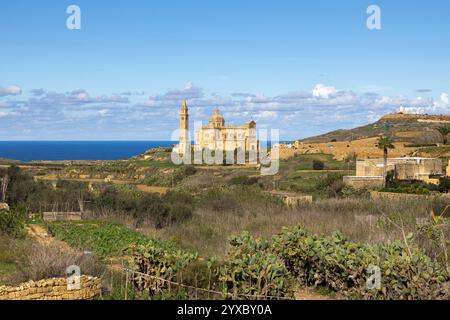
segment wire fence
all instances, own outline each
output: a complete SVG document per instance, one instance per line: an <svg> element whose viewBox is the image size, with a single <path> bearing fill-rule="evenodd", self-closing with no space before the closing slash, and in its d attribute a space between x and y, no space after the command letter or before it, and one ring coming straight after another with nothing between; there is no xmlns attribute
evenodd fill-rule
<svg viewBox="0 0 450 320"><path fill-rule="evenodd" d="M208 299L227 300L225 299L242 300L295 300L294 298L283 296L262 295L256 294L243 294L235 292L233 293L228 293L215 290L202 288L190 285L156 276L143 273L124 267L122 269L126 274L126 281L125 279L126 286L133 280L139 279L147 281L149 288L151 283L157 281L159 286L163 284L170 296L173 292L179 293L181 289L187 294L190 299ZM125 294L125 298L127 301L127 294ZM126 292L129 289L126 287Z"/></svg>

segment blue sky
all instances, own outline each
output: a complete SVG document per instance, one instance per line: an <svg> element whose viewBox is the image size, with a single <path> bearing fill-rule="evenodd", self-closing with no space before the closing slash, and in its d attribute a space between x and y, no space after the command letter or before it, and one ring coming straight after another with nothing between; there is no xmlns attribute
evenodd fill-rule
<svg viewBox="0 0 450 320"><path fill-rule="evenodd" d="M282 140L299 138L369 123L385 113L396 111L402 106L421 113L449 113L450 71L450 2L446 0L417 1L335 0L302 1L298 0L164 0L157 1L55 0L3 0L0 5L0 140L84 140L121 139L168 140L177 125L177 113L182 99L187 97L192 120L207 121L214 108L219 107L228 123L240 124L253 117L261 128L281 129ZM367 30L367 7L375 3L381 8L382 30ZM73 3L81 8L81 30L66 29L67 7Z"/></svg>

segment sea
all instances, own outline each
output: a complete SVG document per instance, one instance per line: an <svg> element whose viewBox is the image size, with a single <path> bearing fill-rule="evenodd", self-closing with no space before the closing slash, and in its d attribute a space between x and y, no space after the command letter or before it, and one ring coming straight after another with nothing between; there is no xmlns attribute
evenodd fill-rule
<svg viewBox="0 0 450 320"><path fill-rule="evenodd" d="M150 149L161 147L170 147L178 143L173 141L0 141L0 158L23 161L23 162L40 161L86 160L118 160L127 159L141 154Z"/></svg>

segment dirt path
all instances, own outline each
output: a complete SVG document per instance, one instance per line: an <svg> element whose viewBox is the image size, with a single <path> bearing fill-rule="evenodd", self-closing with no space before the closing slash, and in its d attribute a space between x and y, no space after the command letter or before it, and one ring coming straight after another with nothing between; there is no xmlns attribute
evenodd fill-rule
<svg viewBox="0 0 450 320"><path fill-rule="evenodd" d="M163 195L169 192L171 189L167 187L153 186L149 186L141 184L139 184L135 186L138 190L147 193L157 193Z"/></svg>
<svg viewBox="0 0 450 320"><path fill-rule="evenodd" d="M73 249L66 243L55 238L51 236L46 228L40 225L32 224L26 226L26 230L28 234L40 244L43 245L48 246L53 245L57 245L63 250L72 251Z"/></svg>
<svg viewBox="0 0 450 320"><path fill-rule="evenodd" d="M330 296L327 296L319 294L312 289L302 289L294 294L295 300L304 301L311 301L330 300L334 300L337 299Z"/></svg>

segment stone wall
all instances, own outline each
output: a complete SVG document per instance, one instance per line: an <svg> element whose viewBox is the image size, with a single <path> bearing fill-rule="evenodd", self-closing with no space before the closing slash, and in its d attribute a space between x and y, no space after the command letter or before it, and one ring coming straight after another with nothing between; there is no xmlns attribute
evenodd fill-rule
<svg viewBox="0 0 450 320"><path fill-rule="evenodd" d="M381 176L378 177L374 176L367 177L349 176L344 176L343 180L345 184L357 189L372 189L379 188L383 186L383 177Z"/></svg>
<svg viewBox="0 0 450 320"><path fill-rule="evenodd" d="M283 198L284 203L288 206L292 207L296 207L307 204L312 204L313 202L313 197L309 195L306 195L302 196L287 196Z"/></svg>
<svg viewBox="0 0 450 320"><path fill-rule="evenodd" d="M442 174L442 163L441 159L429 158L389 158L387 162L387 171L391 171L395 170L397 175L397 179L402 180L422 180L433 174ZM384 167L384 159L379 158L377 159L372 159L358 160L356 165L357 169L356 176L382 176Z"/></svg>
<svg viewBox="0 0 450 320"><path fill-rule="evenodd" d="M450 201L450 194L444 194L422 195L414 194L396 193L384 192L380 192L372 191L374 192L370 192L370 198L374 200L394 200L398 201L413 200L417 200L436 197L436 198L440 197L441 198L449 199Z"/></svg>
<svg viewBox="0 0 450 320"><path fill-rule="evenodd" d="M15 287L0 286L0 300L91 300L100 295L101 293L101 279L87 276L81 276L81 289L77 290L68 290L67 283L67 279L63 278L42 280L38 281L30 281Z"/></svg>
<svg viewBox="0 0 450 320"><path fill-rule="evenodd" d="M44 211L43 216L44 221L54 222L55 221L81 221L82 219L82 213L80 212L45 212Z"/></svg>
<svg viewBox="0 0 450 320"><path fill-rule="evenodd" d="M313 202L313 197L310 195L306 195L298 194L290 192L276 191L270 191L272 192L268 192L268 193L281 199L285 205L292 207L297 207L303 205L312 204Z"/></svg>

